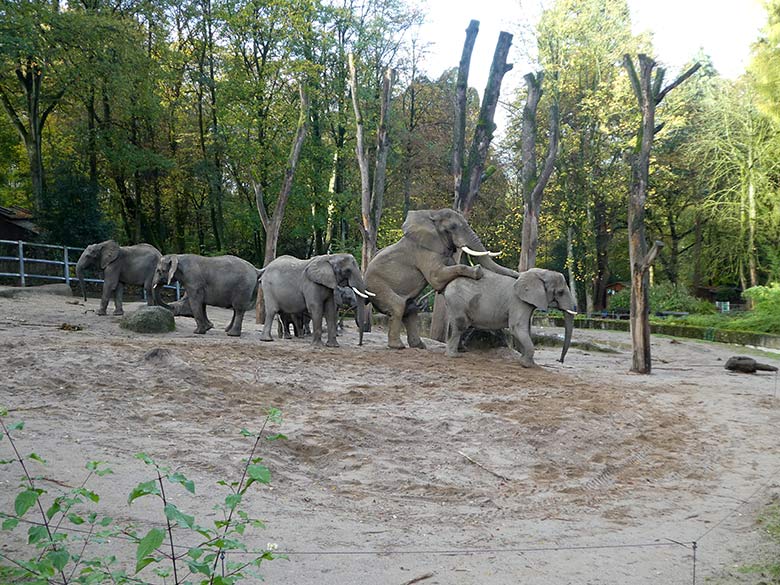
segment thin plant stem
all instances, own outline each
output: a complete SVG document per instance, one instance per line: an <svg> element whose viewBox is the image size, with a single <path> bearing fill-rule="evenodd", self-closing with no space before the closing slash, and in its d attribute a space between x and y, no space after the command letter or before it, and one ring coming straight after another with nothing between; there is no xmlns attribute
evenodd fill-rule
<svg viewBox="0 0 780 585"><path fill-rule="evenodd" d="M0 416L0 424L4 433L7 437L26 478L32 490L36 490L34 482L25 464L7 427ZM57 547L53 540L53 537L49 523L39 497L36 497L36 503L41 515L49 540L49 541L55 551ZM64 584L68 584L68 580L61 568L60 573Z"/></svg>
<svg viewBox="0 0 780 585"><path fill-rule="evenodd" d="M166 513L166 520L170 546L171 550L171 559L174 576L174 581L176 585L179 584L177 573L177 564L173 534L170 518L169 519ZM162 476L158 467L157 473L161 491L161 498L165 507L167 504Z"/></svg>

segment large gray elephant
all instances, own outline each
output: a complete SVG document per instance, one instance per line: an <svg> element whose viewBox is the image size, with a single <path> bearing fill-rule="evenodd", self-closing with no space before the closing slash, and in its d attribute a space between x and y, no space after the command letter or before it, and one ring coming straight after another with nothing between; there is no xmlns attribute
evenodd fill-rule
<svg viewBox="0 0 780 585"><path fill-rule="evenodd" d="M257 296L259 271L250 263L238 257L229 255L213 257L207 257L191 254L174 254L161 257L154 273L154 287L158 288L177 279L185 289L189 308L197 323L195 333L204 334L214 326L205 313L207 305L233 309L233 316L225 330L229 336L240 336L245 312L253 307ZM169 304L161 303L167 308L173 310Z"/></svg>
<svg viewBox="0 0 780 585"><path fill-rule="evenodd" d="M104 316L110 299L113 295L115 308L114 315L123 315L122 298L124 284L141 285L146 292L147 305L160 304L159 291L153 291L152 284L155 269L162 254L154 247L145 243L121 247L114 239L102 242L90 245L83 251L76 265L76 273L84 300L87 301L84 280L85 269L98 265L104 273L104 280L100 306L96 313Z"/></svg>
<svg viewBox="0 0 780 585"><path fill-rule="evenodd" d="M444 290L448 316L449 328L447 343L447 356L457 357L460 337L468 326L480 329L500 329L509 327L519 344L522 355L521 364L527 367L534 367L534 347L530 332L532 314L537 309L546 310L549 306L564 311L565 323L564 344L559 362L563 362L570 345L573 326L573 317L576 313L575 302L562 274L551 270L533 268L519 274L517 279L506 276L486 272L480 280L456 277Z"/></svg>
<svg viewBox="0 0 780 585"><path fill-rule="evenodd" d="M428 283L439 293L454 279L460 276L476 280L481 278L484 270L514 278L518 276L517 272L503 267L495 263L492 258L495 254L486 250L477 236L460 213L451 209L410 211L402 227L404 236L397 242L381 250L368 265L366 272L366 285L377 295L370 300L375 308L389 317L388 346L392 348L404 348L400 336L402 323L406 329L409 347L425 348L419 333L419 324L415 300ZM456 256L462 251L474 257L480 266L472 266L456 263Z"/></svg>
<svg viewBox="0 0 780 585"><path fill-rule="evenodd" d="M337 314L334 293L338 286L350 287L360 299L365 300L372 294L367 290L359 269L353 256L349 254L319 255L305 261L291 256L282 256L269 263L262 271L261 283L265 308L265 319L264 328L260 338L264 341L272 341L271 331L274 318L277 313L298 314L307 311L312 319L312 342L314 346L322 345L322 319L324 315L327 319L327 347L339 347L336 338ZM362 321L358 327L362 330ZM357 311L362 316L364 311Z"/></svg>

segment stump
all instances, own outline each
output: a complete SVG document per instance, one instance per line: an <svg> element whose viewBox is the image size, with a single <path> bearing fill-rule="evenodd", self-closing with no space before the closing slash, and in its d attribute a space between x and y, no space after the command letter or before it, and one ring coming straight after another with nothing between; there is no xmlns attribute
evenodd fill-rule
<svg viewBox="0 0 780 585"><path fill-rule="evenodd" d="M123 317L120 323L120 327L140 333L167 333L175 330L175 320L172 312L162 307L156 306L144 306L129 314Z"/></svg>

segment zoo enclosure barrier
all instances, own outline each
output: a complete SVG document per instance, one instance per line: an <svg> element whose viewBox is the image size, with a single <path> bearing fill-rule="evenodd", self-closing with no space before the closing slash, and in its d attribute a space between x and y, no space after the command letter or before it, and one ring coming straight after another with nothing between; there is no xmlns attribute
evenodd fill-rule
<svg viewBox="0 0 780 585"><path fill-rule="evenodd" d="M42 244L22 241L6 240L0 240L0 277L18 279L19 286L23 287L28 286L28 280L43 280L63 282L69 285L75 280L75 267L79 257L84 248L61 245ZM177 281L174 285L165 285L164 288L175 290L177 301L182 297L180 285ZM84 278L84 282L97 283L103 284L103 279L95 278ZM37 271L32 267L41 267ZM17 255L6 255L14 252ZM146 294L144 289L143 294L145 300ZM17 271L11 271L14 267Z"/></svg>

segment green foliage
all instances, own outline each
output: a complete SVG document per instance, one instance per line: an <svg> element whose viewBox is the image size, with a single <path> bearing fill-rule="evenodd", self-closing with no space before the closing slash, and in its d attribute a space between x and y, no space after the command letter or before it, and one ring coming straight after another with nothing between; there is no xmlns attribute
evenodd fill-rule
<svg viewBox="0 0 780 585"><path fill-rule="evenodd" d="M248 489L254 483L269 484L271 473L254 454L261 440L276 440L284 436L277 434L264 436L267 424L281 424L281 412L273 407L268 412L259 432L242 431L240 435L255 439L239 481L220 480L216 482L230 491L218 508L219 518L209 526L199 524L194 515L187 514L166 493L166 484L178 485L190 494L195 495L195 483L180 472L159 464L147 454L141 453L135 457L153 470L153 478L138 484L128 495L128 505L146 497L159 501L165 521L165 528L153 527L141 536L131 527L119 529L112 518L89 510L90 506L100 501L99 495L86 487L91 477L108 475L113 472L101 462L93 461L86 465L87 475L80 486L56 495L36 486L36 478L28 467L34 464L45 465L45 461L33 452L26 457L20 456L13 433L23 430L23 423L6 424L7 411L0 408L0 439L7 438L15 458L1 461L1 465L20 465L22 473L12 513L0 512L1 529L8 532L27 526L28 559L0 555L0 582L42 585L93 584L109 582L115 585L144 585L151 583L139 575L150 565L156 565L154 573L165 582L173 576L172 583L187 583L232 585L249 578L261 578L255 569L264 562L279 558L271 545L267 550L249 554L249 560L235 561L225 554L234 551L248 551L243 539L249 527L263 528L263 523L249 515L242 504ZM124 564L111 553L108 538L130 540L135 543L134 573L130 574L121 568ZM184 555L178 542L182 532L187 533L189 542L199 539L198 544L188 546ZM106 543L109 552L101 557L93 551ZM39 511L37 520L29 519L35 509ZM185 568L191 573L182 581ZM90 556L83 555L90 544Z"/></svg>
<svg viewBox="0 0 780 585"><path fill-rule="evenodd" d="M704 315L716 313L717 310L713 303L694 297L683 287L665 283L650 287L649 293L649 304L651 313L664 312L685 312ZM630 288L626 288L609 297L609 310L617 312L628 312L630 308Z"/></svg>

